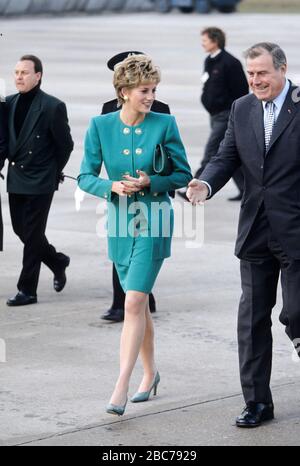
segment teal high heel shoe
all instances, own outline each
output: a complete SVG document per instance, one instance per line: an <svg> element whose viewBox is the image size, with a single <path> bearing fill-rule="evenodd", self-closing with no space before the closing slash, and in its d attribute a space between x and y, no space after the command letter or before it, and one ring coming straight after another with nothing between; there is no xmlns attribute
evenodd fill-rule
<svg viewBox="0 0 300 466"><path fill-rule="evenodd" d="M121 416L124 414L127 403L127 398L126 401L124 405L117 405L110 403L106 406L106 412L110 414Z"/></svg>
<svg viewBox="0 0 300 466"><path fill-rule="evenodd" d="M158 384L160 381L160 376L158 372L157 372L155 376L154 380L149 390L144 392L136 392L136 394L131 398L131 402L135 403L136 402L143 402L148 401L149 398L152 390L153 390L154 397L157 393L157 388Z"/></svg>

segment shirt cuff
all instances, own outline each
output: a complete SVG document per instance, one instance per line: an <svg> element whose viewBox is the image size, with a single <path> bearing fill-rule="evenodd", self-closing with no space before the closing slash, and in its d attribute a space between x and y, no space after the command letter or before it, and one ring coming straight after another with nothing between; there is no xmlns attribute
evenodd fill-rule
<svg viewBox="0 0 300 466"><path fill-rule="evenodd" d="M212 189L209 183L203 180L198 180L203 183L208 187L209 191L207 198L208 199L211 197L212 193Z"/></svg>

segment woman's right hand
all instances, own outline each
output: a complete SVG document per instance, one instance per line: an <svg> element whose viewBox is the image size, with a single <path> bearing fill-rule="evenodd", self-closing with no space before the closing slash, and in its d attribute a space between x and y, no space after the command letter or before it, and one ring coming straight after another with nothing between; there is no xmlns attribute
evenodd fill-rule
<svg viewBox="0 0 300 466"><path fill-rule="evenodd" d="M112 187L111 189L112 191L120 196L125 196L133 194L135 192L139 191L139 188L136 187L134 183L127 181L117 181L112 183Z"/></svg>

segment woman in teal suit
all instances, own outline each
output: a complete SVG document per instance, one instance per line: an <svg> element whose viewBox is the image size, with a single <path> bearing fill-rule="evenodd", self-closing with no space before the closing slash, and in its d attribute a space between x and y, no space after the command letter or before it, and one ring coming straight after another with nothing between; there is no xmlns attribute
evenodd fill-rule
<svg viewBox="0 0 300 466"><path fill-rule="evenodd" d="M106 409L109 413L121 415L125 412L130 378L139 353L143 362L144 375L138 390L130 401L147 401L153 388L155 393L160 379L154 360L154 335L152 319L149 309L148 296L151 291L164 259L170 256L171 239L173 228L173 212L168 192L186 186L192 177L182 142L173 116L151 112L151 106L155 98L156 87L160 80L160 75L150 58L144 55L134 55L127 58L115 67L114 76L114 84L119 102L123 106L120 111L96 117L92 119L85 138L85 152L78 179L79 187L86 192L104 198L108 201L108 246L109 256L115 265L123 288L126 294L125 307L125 315L120 344L120 373L109 404ZM153 170L153 153L157 144L163 144L172 158L173 170L169 176L156 175ZM109 179L98 177L103 163Z"/></svg>

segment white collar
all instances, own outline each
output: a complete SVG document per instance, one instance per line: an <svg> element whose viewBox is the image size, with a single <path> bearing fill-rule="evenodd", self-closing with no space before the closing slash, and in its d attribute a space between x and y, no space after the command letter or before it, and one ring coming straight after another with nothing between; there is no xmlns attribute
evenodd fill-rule
<svg viewBox="0 0 300 466"><path fill-rule="evenodd" d="M276 98L272 100L275 105L276 108L280 110L281 109L286 97L290 87L290 83L288 79L286 79L285 85L280 93ZM264 109L266 109L265 108L267 101L262 101Z"/></svg>
<svg viewBox="0 0 300 466"><path fill-rule="evenodd" d="M223 50L219 49L213 53L209 55L211 57L209 58L214 58L221 53L221 51Z"/></svg>

